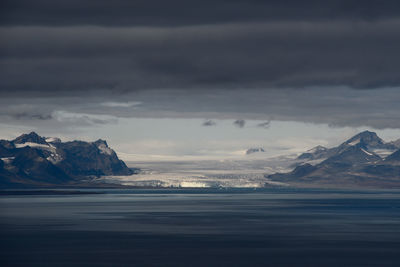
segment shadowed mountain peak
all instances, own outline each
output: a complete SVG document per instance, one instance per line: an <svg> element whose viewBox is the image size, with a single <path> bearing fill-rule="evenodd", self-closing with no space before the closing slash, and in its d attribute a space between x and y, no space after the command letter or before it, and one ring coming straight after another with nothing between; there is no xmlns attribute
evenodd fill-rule
<svg viewBox="0 0 400 267"><path fill-rule="evenodd" d="M364 131L354 136L345 142L345 144L354 145L360 144L374 147L380 146L384 144L384 141L374 132L368 131Z"/></svg>
<svg viewBox="0 0 400 267"><path fill-rule="evenodd" d="M102 145L106 147L108 147L108 145L106 141L107 140L99 139L97 141L93 142L94 144L98 146Z"/></svg>
<svg viewBox="0 0 400 267"><path fill-rule="evenodd" d="M126 165L108 145L106 141L101 139L94 142L75 141L69 142L63 142L58 138L48 138L50 144L45 139L34 132L22 135L11 141L1 140L0 145L0 155L2 167L0 169L0 186L22 186L29 185L31 186L67 184L90 180L90 176L115 175L130 175L133 173Z"/></svg>
<svg viewBox="0 0 400 267"><path fill-rule="evenodd" d="M15 144L21 144L30 142L32 143L43 144L47 144L46 139L40 136L36 133L32 131L28 134L23 134L12 141Z"/></svg>
<svg viewBox="0 0 400 267"><path fill-rule="evenodd" d="M353 185L358 186L386 187L399 186L400 168L400 149L396 146L395 142L384 142L375 132L365 131L356 135L344 142L340 145L326 150L310 150L296 158L302 160L306 160L306 163L298 166L292 171L288 173L278 173L267 176L268 178L278 182L301 183L311 184L321 186L329 185L336 187L340 187ZM313 166L309 160L314 160L321 159L321 162L317 162ZM385 150L389 155L380 153Z"/></svg>

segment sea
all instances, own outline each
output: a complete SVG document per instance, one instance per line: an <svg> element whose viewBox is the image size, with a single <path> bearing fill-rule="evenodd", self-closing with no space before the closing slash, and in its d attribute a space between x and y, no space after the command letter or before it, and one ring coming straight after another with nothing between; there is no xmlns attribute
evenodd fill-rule
<svg viewBox="0 0 400 267"><path fill-rule="evenodd" d="M208 266L400 266L400 191L390 190L338 190L285 188L261 188L231 189L227 188L179 189L93 189L0 191L0 266Z"/></svg>

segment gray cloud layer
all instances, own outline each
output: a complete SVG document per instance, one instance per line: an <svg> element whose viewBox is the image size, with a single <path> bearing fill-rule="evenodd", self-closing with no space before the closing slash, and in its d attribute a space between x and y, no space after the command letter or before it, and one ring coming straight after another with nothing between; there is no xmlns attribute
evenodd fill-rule
<svg viewBox="0 0 400 267"><path fill-rule="evenodd" d="M172 28L137 27L131 28L71 27L56 28L52 27L2 27L0 31L3 41L0 45L0 89L2 93L59 94L82 93L83 89L90 91L109 91L122 93L136 90L168 88L195 89L211 88L216 90L222 88L269 88L273 87L298 88L309 86L333 86L344 85L356 88L378 88L384 86L399 86L400 78L397 71L400 67L400 54L398 50L400 43L400 20L372 22L347 22L339 21L319 23L297 22L209 25Z"/></svg>
<svg viewBox="0 0 400 267"><path fill-rule="evenodd" d="M293 1L173 1L93 1L48 1L7 0L1 2L0 37L0 96L2 100L0 121L36 122L44 125L56 121L81 124L112 123L119 117L183 117L299 120L309 122L356 126L363 125L381 128L400 127L398 107L400 78L398 71L400 67L400 4L396 1Z"/></svg>
<svg viewBox="0 0 400 267"><path fill-rule="evenodd" d="M396 70L400 68L400 54L398 50L400 43L400 4L396 1L359 1L355 0L319 1L312 0L300 1L233 1L211 0L191 2L181 0L163 1L105 1L50 1L6 0L1 3L0 36L0 89L2 94L59 95L82 93L83 88L87 91L120 93L148 89L170 88L174 89L205 88L268 88L275 87L296 88L308 86L349 86L355 88L378 88L384 86L399 86L400 80Z"/></svg>
<svg viewBox="0 0 400 267"><path fill-rule="evenodd" d="M114 96L108 95L107 101L113 100L112 105L104 101L105 95L100 95L88 97L77 97L15 98L0 98L0 122L21 125L28 125L60 129L85 126L90 126L94 124L115 123L118 118L136 117L141 118L207 118L235 120L239 118L246 120L253 119L263 121L269 120L300 121L311 123L324 123L334 126L350 126L354 127L365 126L377 128L400 128L400 95L397 88L383 88L379 90L355 90L347 88L331 88L331 90L322 90L317 87L300 90L279 89L263 90L251 89L230 91L226 90L196 90L189 93L183 93L179 90L140 91L120 96ZM127 103L141 103L132 106Z"/></svg>

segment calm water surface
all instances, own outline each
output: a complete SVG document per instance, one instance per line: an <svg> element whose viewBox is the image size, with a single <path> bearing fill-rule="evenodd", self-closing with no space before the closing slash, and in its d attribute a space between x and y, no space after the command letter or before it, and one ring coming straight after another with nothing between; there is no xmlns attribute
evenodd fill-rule
<svg viewBox="0 0 400 267"><path fill-rule="evenodd" d="M78 195L0 195L0 266L6 266L400 266L400 191L336 191L277 189L257 190L103 190L104 194Z"/></svg>

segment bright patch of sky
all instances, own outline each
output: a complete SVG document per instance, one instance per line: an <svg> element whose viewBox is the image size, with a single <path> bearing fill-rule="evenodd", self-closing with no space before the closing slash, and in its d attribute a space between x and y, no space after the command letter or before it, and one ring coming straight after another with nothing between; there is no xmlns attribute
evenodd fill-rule
<svg viewBox="0 0 400 267"><path fill-rule="evenodd" d="M118 152L122 159L131 160L205 159L242 158L250 157L245 155L246 149L264 147L263 157L269 157L299 153L318 145L330 147L337 145L359 132L367 129L377 132L380 137L387 141L394 140L400 138L400 130L378 130L365 127L354 128L346 127L342 128L329 126L325 124L319 124L285 121L271 121L268 130L257 126L264 121L248 120L243 128L239 128L234 125L234 120L212 120L217 124L211 127L203 126L204 119L159 119L137 118L119 118L117 123L100 125L84 128L76 133L67 133L60 137L64 140L82 139L88 141L93 141L100 138L106 139L111 147ZM38 129L39 134L46 136L46 132L42 132ZM9 135L2 138L9 138Z"/></svg>

